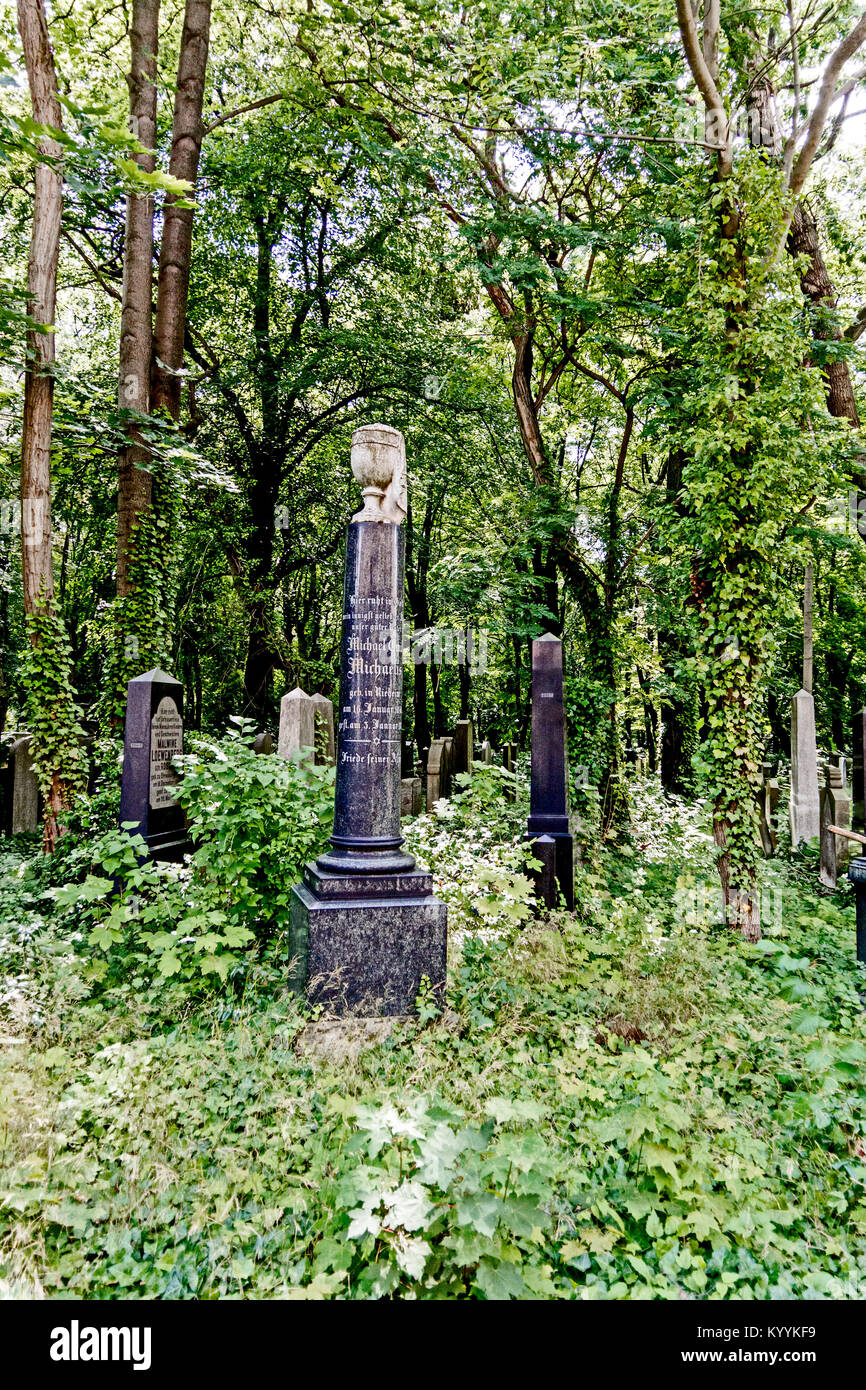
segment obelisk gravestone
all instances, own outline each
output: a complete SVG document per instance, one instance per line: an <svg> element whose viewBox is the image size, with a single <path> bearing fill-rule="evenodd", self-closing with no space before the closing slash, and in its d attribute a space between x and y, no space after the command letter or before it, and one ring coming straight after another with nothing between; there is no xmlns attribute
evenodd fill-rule
<svg viewBox="0 0 866 1390"><path fill-rule="evenodd" d="M129 681L128 686L119 824L135 822L136 832L145 838L150 859L179 861L190 848L185 829L185 813L174 795L178 777L172 766L172 759L183 752L183 686L165 671L155 669Z"/></svg>
<svg viewBox="0 0 866 1390"><path fill-rule="evenodd" d="M370 425L355 432L352 441L352 471L363 489L365 505L347 528L334 828L329 850L304 868L303 882L292 889L291 944L295 985L336 1013L396 1015L412 1012L423 976L440 994L444 990L446 959L446 907L432 893L432 875L416 870L414 857L401 851L400 812L402 693L402 637L405 539L401 525L406 509L405 447L402 434L386 425Z"/></svg>
<svg viewBox="0 0 866 1390"><path fill-rule="evenodd" d="M561 641L549 633L532 642L532 701L530 814L527 825L527 837L531 842L546 836L553 840L554 876L549 871L550 846L542 846L539 858L543 867L536 879L536 893L548 907L556 907L556 884L568 909L574 909L573 840L568 808L566 737L563 691L563 654Z"/></svg>

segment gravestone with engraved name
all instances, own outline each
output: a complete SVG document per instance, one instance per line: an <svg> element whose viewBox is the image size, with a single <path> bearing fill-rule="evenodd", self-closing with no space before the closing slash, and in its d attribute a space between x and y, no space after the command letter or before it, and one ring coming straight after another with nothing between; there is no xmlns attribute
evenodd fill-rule
<svg viewBox="0 0 866 1390"><path fill-rule="evenodd" d="M183 686L168 673L155 669L131 680L128 685L119 824L136 823L134 833L144 836L150 859L178 861L191 849L186 833L185 814L176 797L178 778L171 761L183 751Z"/></svg>
<svg viewBox="0 0 866 1390"><path fill-rule="evenodd" d="M563 695L563 661L562 642L551 634L546 634L532 642L532 691L530 814L527 825L527 838L532 842L545 835L554 841L555 876L542 872L536 879L536 893L548 907L556 906L555 882L568 909L574 909L573 840L569 815L565 715ZM539 857L543 866L546 859Z"/></svg>
<svg viewBox="0 0 866 1390"><path fill-rule="evenodd" d="M291 944L293 984L337 1014L410 1014L424 977L439 995L444 990L446 959L446 907L432 893L432 875L418 870L413 857L401 850L400 815L401 803L402 647L405 541L401 524L406 512L405 452L402 435L387 426L375 425L356 430L352 442L352 471L363 487L364 509L353 518L347 529L334 823L330 849L304 868L303 882L292 889Z"/></svg>

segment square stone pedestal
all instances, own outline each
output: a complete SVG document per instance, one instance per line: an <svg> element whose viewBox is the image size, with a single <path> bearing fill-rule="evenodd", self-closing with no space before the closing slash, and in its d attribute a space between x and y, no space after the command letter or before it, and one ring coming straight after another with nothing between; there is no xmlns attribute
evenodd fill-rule
<svg viewBox="0 0 866 1390"><path fill-rule="evenodd" d="M446 970L446 905L432 895L432 876L417 870L404 874L369 875L328 873L309 863L304 870L304 882L292 888L290 952L293 961L292 984L299 991L305 989L310 1000L337 1014L367 1016L407 1015L413 1012L422 977L426 975L441 1001L444 994Z"/></svg>
<svg viewBox="0 0 866 1390"><path fill-rule="evenodd" d="M532 844L535 857L540 863L538 869L533 872L533 881L536 895L550 909L560 905L558 899L561 891L563 907L572 912L575 906L574 881L574 841L570 831L552 831L548 829L542 832L530 829L525 838Z"/></svg>

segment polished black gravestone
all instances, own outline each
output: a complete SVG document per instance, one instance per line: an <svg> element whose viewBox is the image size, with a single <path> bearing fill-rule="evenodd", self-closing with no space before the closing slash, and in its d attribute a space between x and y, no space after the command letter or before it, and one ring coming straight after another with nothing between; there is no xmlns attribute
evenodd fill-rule
<svg viewBox="0 0 866 1390"><path fill-rule="evenodd" d="M864 795L864 768L866 768L866 708L853 714L852 731L853 736L851 828L863 834L866 829L866 795Z"/></svg>
<svg viewBox="0 0 866 1390"><path fill-rule="evenodd" d="M446 906L432 894L432 874L416 870L414 857L401 851L400 816L402 681L402 625L405 539L401 525L354 520L347 529L334 830L330 850L304 868L303 882L291 890L291 948L296 989L306 985L308 996L337 1013L400 1015L411 1013L424 975L439 994L444 990L446 963Z"/></svg>
<svg viewBox="0 0 866 1390"><path fill-rule="evenodd" d="M149 859L178 862L191 848L187 837L185 813L174 795L178 777L171 765L172 759L183 752L183 686L168 673L155 669L131 680L128 685L119 824L134 822L137 829L131 833L141 834L146 841Z"/></svg>
<svg viewBox="0 0 866 1390"><path fill-rule="evenodd" d="M549 907L556 907L557 887L568 910L574 909L573 841L568 809L567 765L565 718L563 694L563 658L561 641L549 633L532 642L532 680L531 769L530 814L527 825L527 838L531 843L548 836L553 842L554 874L549 873L550 847L545 845L540 846L541 868L535 879L536 895Z"/></svg>

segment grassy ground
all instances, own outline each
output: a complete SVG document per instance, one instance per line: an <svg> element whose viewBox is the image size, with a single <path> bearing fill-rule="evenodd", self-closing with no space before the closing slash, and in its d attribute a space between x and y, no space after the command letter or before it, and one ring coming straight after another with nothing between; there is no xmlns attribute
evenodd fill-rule
<svg viewBox="0 0 866 1390"><path fill-rule="evenodd" d="M700 810L665 801L648 786L637 791L635 829L579 875L578 913L528 925L473 912L465 829L474 816L489 829L492 808L465 807L458 826L428 817L414 835L458 907L447 1007L438 1012L422 999L418 1017L387 1029L335 1028L303 1010L285 988L285 943L274 942L235 988L194 1000L127 984L103 988L88 981L85 949L17 854L2 860L1 966L5 966L0 1061L0 1271L7 1296L143 1297L746 1298L866 1297L866 1130L863 974L854 963L853 911L845 895L815 895L812 865L771 864L764 894L765 939L749 948L715 924L711 854ZM477 893L495 893L497 863L486 844ZM502 804L501 820L510 833L516 812Z"/></svg>

